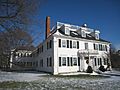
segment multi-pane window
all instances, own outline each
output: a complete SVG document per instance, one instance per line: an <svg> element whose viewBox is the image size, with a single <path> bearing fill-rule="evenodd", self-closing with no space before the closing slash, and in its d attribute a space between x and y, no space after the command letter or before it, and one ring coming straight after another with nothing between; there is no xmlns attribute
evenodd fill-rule
<svg viewBox="0 0 120 90"><path fill-rule="evenodd" d="M76 66L77 66L77 58L74 57L73 60L73 65Z"/></svg>
<svg viewBox="0 0 120 90"><path fill-rule="evenodd" d="M86 37L86 33L83 31L81 31L82 37Z"/></svg>
<svg viewBox="0 0 120 90"><path fill-rule="evenodd" d="M96 33L95 36L96 39L99 39L99 34Z"/></svg>
<svg viewBox="0 0 120 90"><path fill-rule="evenodd" d="M47 66L50 67L52 66L52 57L48 57L50 58L47 58Z"/></svg>
<svg viewBox="0 0 120 90"><path fill-rule="evenodd" d="M51 40L47 42L47 49L48 49L52 48L52 40Z"/></svg>
<svg viewBox="0 0 120 90"><path fill-rule="evenodd" d="M62 66L66 66L66 57L62 57Z"/></svg>
<svg viewBox="0 0 120 90"><path fill-rule="evenodd" d="M108 59L104 58L104 65L107 65L107 60Z"/></svg>
<svg viewBox="0 0 120 90"><path fill-rule="evenodd" d="M85 49L88 50L88 43L85 43Z"/></svg>
<svg viewBox="0 0 120 90"><path fill-rule="evenodd" d="M43 59L41 59L39 65L41 67L43 67Z"/></svg>
<svg viewBox="0 0 120 90"><path fill-rule="evenodd" d="M107 45L105 45L105 51L109 51L107 49Z"/></svg>
<svg viewBox="0 0 120 90"><path fill-rule="evenodd" d="M62 47L66 47L66 40L62 40Z"/></svg>
<svg viewBox="0 0 120 90"><path fill-rule="evenodd" d="M107 51L107 45L105 45L99 44L99 50L102 51Z"/></svg>
<svg viewBox="0 0 120 90"><path fill-rule="evenodd" d="M78 57L59 57L59 66L78 66L76 65L80 66L80 57L76 58ZM78 60L79 60L79 61L78 62Z"/></svg>
<svg viewBox="0 0 120 90"><path fill-rule="evenodd" d="M73 41L73 48L76 48L76 41Z"/></svg>
<svg viewBox="0 0 120 90"><path fill-rule="evenodd" d="M98 44L93 44L94 48L94 50L98 50Z"/></svg>

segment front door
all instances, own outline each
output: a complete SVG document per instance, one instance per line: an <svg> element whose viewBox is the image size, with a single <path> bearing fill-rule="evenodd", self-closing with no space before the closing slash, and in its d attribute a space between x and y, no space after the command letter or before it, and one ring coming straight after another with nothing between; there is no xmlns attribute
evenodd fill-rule
<svg viewBox="0 0 120 90"><path fill-rule="evenodd" d="M85 72L87 70L89 62L89 57L84 57L85 62L84 63Z"/></svg>

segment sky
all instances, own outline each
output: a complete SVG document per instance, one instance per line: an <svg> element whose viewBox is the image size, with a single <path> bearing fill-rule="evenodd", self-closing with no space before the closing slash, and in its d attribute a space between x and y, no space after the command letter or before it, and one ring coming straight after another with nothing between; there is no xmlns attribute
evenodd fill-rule
<svg viewBox="0 0 120 90"><path fill-rule="evenodd" d="M39 19L44 21L45 23L46 16L50 16L51 20L51 26L53 26L57 21L65 23L69 23L74 25L78 25L78 26L83 24L86 23L88 27L95 29L97 29L101 31L100 36L101 38L111 42L117 49L120 49L120 0L47 0L38 11L39 14L35 16L37 17L35 18L39 18ZM44 31L45 31L45 25L42 26L36 26L36 29L39 29L39 27ZM43 35L42 40L44 37Z"/></svg>

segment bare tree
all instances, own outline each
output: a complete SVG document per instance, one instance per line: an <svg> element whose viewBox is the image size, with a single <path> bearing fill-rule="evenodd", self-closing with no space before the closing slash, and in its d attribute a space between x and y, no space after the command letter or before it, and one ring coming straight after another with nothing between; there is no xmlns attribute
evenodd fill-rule
<svg viewBox="0 0 120 90"><path fill-rule="evenodd" d="M12 49L18 46L25 45L31 45L33 41L32 36L31 38L30 33L27 27L28 26L31 24L36 23L36 21L34 21L32 17L36 14L38 10L43 3L43 0L0 0L0 61L2 56L3 57L6 59L7 55L6 53L7 53ZM45 3L46 0L44 0Z"/></svg>

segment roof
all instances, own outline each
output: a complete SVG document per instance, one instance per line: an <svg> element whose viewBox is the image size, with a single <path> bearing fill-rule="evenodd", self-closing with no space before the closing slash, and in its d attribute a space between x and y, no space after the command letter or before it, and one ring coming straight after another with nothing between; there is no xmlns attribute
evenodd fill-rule
<svg viewBox="0 0 120 90"><path fill-rule="evenodd" d="M75 37L84 39L91 40L100 41L110 43L110 42L105 40L101 38L97 39L94 38L96 37L91 36L93 35L87 34L86 37L82 37L81 35L74 31L70 31L70 35L71 37ZM69 36L65 34L62 30L58 29L58 31L62 34L66 36Z"/></svg>
<svg viewBox="0 0 120 90"><path fill-rule="evenodd" d="M16 51L19 50L25 50L32 51L36 48L33 46L20 46L15 49Z"/></svg>

